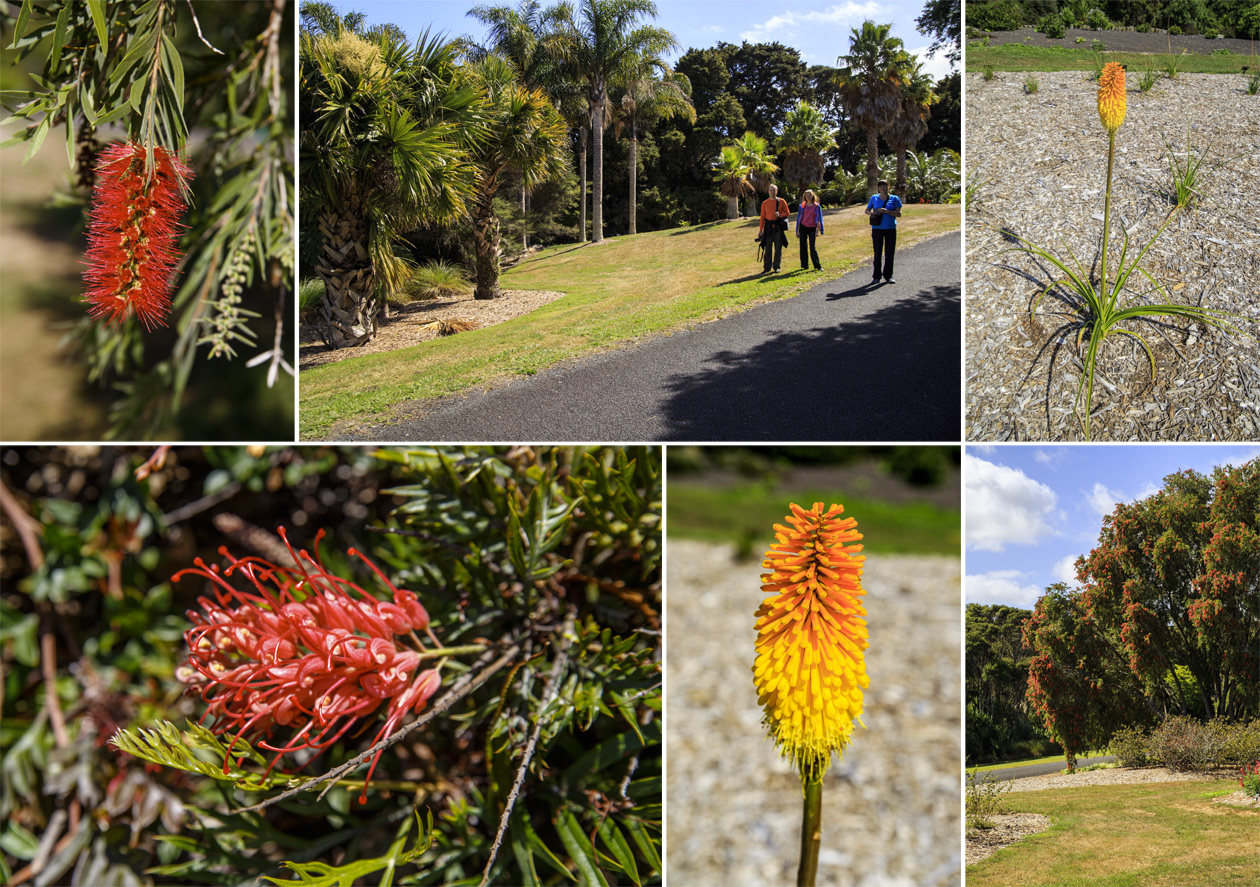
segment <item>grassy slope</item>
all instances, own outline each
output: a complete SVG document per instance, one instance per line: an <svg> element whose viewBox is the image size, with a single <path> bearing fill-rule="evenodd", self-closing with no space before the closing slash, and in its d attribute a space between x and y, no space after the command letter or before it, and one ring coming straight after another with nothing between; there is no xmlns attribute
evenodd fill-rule
<svg viewBox="0 0 1260 887"><path fill-rule="evenodd" d="M1011 44L983 47L978 40L968 41L965 56L965 69L969 72L981 72L985 66L990 66L996 71L1019 72L1080 70L1093 71L1100 55L1085 44L1056 47L1042 47ZM1180 73L1239 73L1242 65L1249 64L1248 57L1239 55L1209 55L1172 53ZM1108 52L1102 54L1104 61L1127 65L1130 75L1134 76L1151 64L1159 71L1168 57L1167 53Z"/></svg>
<svg viewBox="0 0 1260 887"><path fill-rule="evenodd" d="M816 241L826 276L799 271L796 238L785 251L782 274L762 278L756 258L756 221L731 221L610 239L599 245L567 245L550 248L504 275L504 288L563 291L567 296L513 321L391 352L351 358L302 372L300 381L301 437L319 438L337 426L350 432L358 422L384 420L393 404L420 398L432 398L500 382L512 376L532 374L566 359L625 344L646 334L674 331L695 323L715 319L756 303L795 294L824 279L832 278L869 259L869 228L860 206L826 212L826 235ZM899 250L926 237L960 227L959 206L908 206L900 222Z"/></svg>
<svg viewBox="0 0 1260 887"><path fill-rule="evenodd" d="M1260 810L1213 803L1212 798L1237 789L1236 780L1205 781L1085 787L1020 793L1004 797L1005 810L1045 814L1054 825L966 869L967 887L998 887L1002 885L1037 885L1043 887L1216 887L1220 885L1255 885L1257 868L1256 838L1260 831Z"/></svg>
<svg viewBox="0 0 1260 887"><path fill-rule="evenodd" d="M670 481L667 502L667 525L670 538L686 538L712 542L734 542L743 555L759 557L769 537L769 527L784 520L785 500L783 492L754 484L725 487L682 481ZM844 499L845 515L857 518L867 553L912 553L958 555L960 539L960 515L958 510L944 509L925 503L896 503L858 499L846 495ZM792 492L792 502L836 501L835 490Z"/></svg>

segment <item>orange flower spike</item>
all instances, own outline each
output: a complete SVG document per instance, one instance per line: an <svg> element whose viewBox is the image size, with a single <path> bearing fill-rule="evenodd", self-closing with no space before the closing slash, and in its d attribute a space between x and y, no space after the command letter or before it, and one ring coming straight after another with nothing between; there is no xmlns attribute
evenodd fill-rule
<svg viewBox="0 0 1260 887"><path fill-rule="evenodd" d="M1123 122L1126 113L1125 70L1119 63L1106 63L1100 75L1098 93L1098 109L1101 122L1110 134L1114 135Z"/></svg>
<svg viewBox="0 0 1260 887"><path fill-rule="evenodd" d="M868 686L863 651L869 646L861 581L864 559L854 518L842 518L843 505L826 507L820 501L807 511L793 503L785 525L774 525L777 543L765 553L762 591L770 594L756 612L758 634L754 679L764 711L764 721L782 752L804 776L818 777L826 770L833 750L842 752L848 744L854 720L860 721L864 689Z"/></svg>

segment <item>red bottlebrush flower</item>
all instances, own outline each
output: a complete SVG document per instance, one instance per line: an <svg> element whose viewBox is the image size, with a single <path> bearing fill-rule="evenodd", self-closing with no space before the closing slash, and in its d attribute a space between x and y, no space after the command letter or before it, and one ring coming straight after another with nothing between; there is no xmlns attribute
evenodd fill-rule
<svg viewBox="0 0 1260 887"><path fill-rule="evenodd" d="M154 148L152 178L146 171L146 148L134 143L114 143L102 151L96 169L84 278L91 317L120 325L133 310L148 331L165 323L170 309L173 274L180 257L178 249L179 220L186 206L181 186L193 177L190 169L174 153L163 147Z"/></svg>
<svg viewBox="0 0 1260 887"><path fill-rule="evenodd" d="M190 650L188 662L176 674L209 705L202 718L217 735L234 730L234 740L254 736L270 737L277 727L295 730L286 742L259 741L259 747L276 752L271 768L285 753L305 748L321 751L340 739L359 718L375 713L385 701L387 717L372 743L393 732L408 712L420 712L441 684L437 669L418 670L423 648L413 631L428 629L429 616L413 592L396 589L372 562L352 548L348 553L363 560L393 593L393 602L378 600L350 581L328 574L318 557L319 532L314 556L289 548L298 570L285 569L255 557L237 559L220 547L230 566L222 570L196 559L196 566L173 575L174 582L189 574L208 578L215 586L215 599L198 598L203 611L187 611L195 625L184 634ZM239 590L227 581L240 573L252 590ZM366 786L380 757L379 751L372 761L359 803L366 803ZM415 646L402 643L405 634Z"/></svg>

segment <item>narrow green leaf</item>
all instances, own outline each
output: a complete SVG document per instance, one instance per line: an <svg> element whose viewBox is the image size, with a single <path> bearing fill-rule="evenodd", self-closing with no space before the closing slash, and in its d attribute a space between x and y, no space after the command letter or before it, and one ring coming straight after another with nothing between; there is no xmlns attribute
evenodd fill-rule
<svg viewBox="0 0 1260 887"><path fill-rule="evenodd" d="M184 105L185 77L180 54L168 36L163 33L162 38L162 49L170 71L174 96L181 115L182 115Z"/></svg>
<svg viewBox="0 0 1260 887"><path fill-rule="evenodd" d="M31 138L31 144L22 163L29 161L39 149L48 132L51 119L51 114L44 117L38 125L33 136Z"/></svg>
<svg viewBox="0 0 1260 887"><path fill-rule="evenodd" d="M66 130L66 146L69 166L73 168L75 164L75 158L74 154L75 148L75 115L69 113L66 118L65 128Z"/></svg>
<svg viewBox="0 0 1260 887"><path fill-rule="evenodd" d="M599 829L599 836L611 851L619 866L635 884L641 886L642 882L633 853L623 834L611 818L605 818Z"/></svg>
<svg viewBox="0 0 1260 887"><path fill-rule="evenodd" d="M133 82L130 90L129 103L134 112L138 114L141 112L145 85L144 80L138 79Z"/></svg>
<svg viewBox="0 0 1260 887"><path fill-rule="evenodd" d="M67 27L70 9L69 3L61 8L57 16L50 58L50 70L54 71L58 68L62 52L65 45Z"/></svg>
<svg viewBox="0 0 1260 887"><path fill-rule="evenodd" d="M108 37L107 22L104 7L104 0L87 0L87 4L91 15L101 49L104 50L108 42Z"/></svg>
<svg viewBox="0 0 1260 887"><path fill-rule="evenodd" d="M32 0L23 0L14 31L14 37L10 48L16 48L18 40L23 36L25 28L32 11Z"/></svg>
<svg viewBox="0 0 1260 887"><path fill-rule="evenodd" d="M662 868L662 862L659 855L658 843L648 832L646 827L639 820L631 818L624 825L642 854L654 871L659 872Z"/></svg>
<svg viewBox="0 0 1260 887"><path fill-rule="evenodd" d="M509 826L509 841L511 850L515 858L523 880L523 887L541 887L541 882L536 869L533 852L530 848L528 838L521 826L520 817L514 817Z"/></svg>
<svg viewBox="0 0 1260 887"><path fill-rule="evenodd" d="M569 809L564 809L557 815L556 828L567 851L577 866L581 877L578 883L583 883L590 887L608 887L608 883L599 869L589 839Z"/></svg>
<svg viewBox="0 0 1260 887"><path fill-rule="evenodd" d="M529 821L527 817L523 817L520 823L525 831L529 845L542 859L570 880L577 880L570 870L542 840Z"/></svg>

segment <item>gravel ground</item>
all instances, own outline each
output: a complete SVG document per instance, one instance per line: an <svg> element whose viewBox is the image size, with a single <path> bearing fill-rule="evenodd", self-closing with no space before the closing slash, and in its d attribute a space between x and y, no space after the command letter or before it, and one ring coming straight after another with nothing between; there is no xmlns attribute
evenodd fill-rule
<svg viewBox="0 0 1260 887"><path fill-rule="evenodd" d="M818 883L872 887L926 887L961 884L962 847L960 714L961 592L959 560L947 557L870 555L863 575L871 645L866 654L869 683L862 721L843 759L832 763L824 790L823 830ZM799 778L781 761L762 725L751 673L755 635L753 614L760 600L760 560L735 562L732 548L671 539L668 550L666 610L667 773L666 806L667 875L671 884L689 887L794 884L798 860L801 799Z"/></svg>
<svg viewBox="0 0 1260 887"><path fill-rule="evenodd" d="M1255 358L1260 331L1260 97L1246 95L1239 75L1183 74L1141 94L1134 72L1129 72L1126 119L1116 138L1108 279L1114 280L1124 229L1130 237L1129 264L1169 216L1169 146L1183 165L1188 143L1197 157L1207 154L1205 195L1201 203L1176 215L1142 259L1142 268L1165 287L1167 296L1152 292L1144 300L1202 306L1234 314L1241 335L1225 335L1196 324L1129 321L1119 325L1143 335L1155 355L1154 379L1145 349L1130 336L1111 335L1101 350L1092 404L1091 434L1094 440L1255 440L1260 433L1260 371ZM1022 74L1001 73L988 83L975 73L966 76L968 174L984 182L967 213L966 266L966 438L972 440L1067 440L1084 438L1074 407L1082 363L1075 346L1079 315L1062 288L1053 289L1031 313L1039 292L1062 274L1044 261L1012 250L1016 234L1052 251L1070 263L1072 253L1097 277L1106 180L1107 136L1096 115L1096 87L1082 71L1038 73L1039 91L1027 95ZM1139 304L1151 284L1134 273L1122 293L1121 305Z"/></svg>

